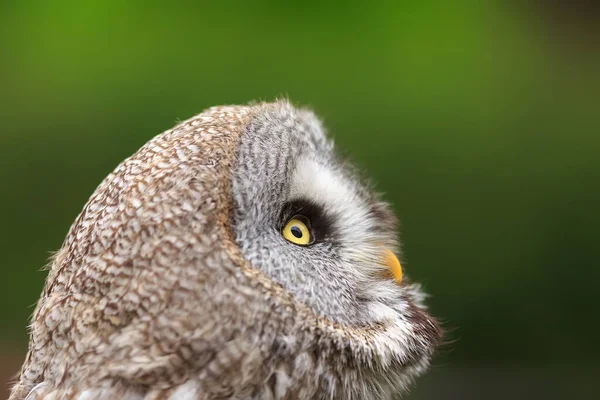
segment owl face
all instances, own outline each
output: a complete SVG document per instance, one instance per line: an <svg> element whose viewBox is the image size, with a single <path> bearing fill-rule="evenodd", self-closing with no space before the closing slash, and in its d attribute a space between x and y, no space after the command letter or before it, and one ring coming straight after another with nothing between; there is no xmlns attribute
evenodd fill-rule
<svg viewBox="0 0 600 400"><path fill-rule="evenodd" d="M311 112L284 107L269 110L252 120L245 129L232 175L232 189L234 201L233 226L235 237L244 255L254 267L259 268L317 313L333 321L349 325L381 322L405 311L411 301L420 302L412 294L415 288L401 283L401 268L395 255L399 251L395 217L389 208L358 176L351 166L341 161L335 154L332 141L328 140L318 120Z"/></svg>

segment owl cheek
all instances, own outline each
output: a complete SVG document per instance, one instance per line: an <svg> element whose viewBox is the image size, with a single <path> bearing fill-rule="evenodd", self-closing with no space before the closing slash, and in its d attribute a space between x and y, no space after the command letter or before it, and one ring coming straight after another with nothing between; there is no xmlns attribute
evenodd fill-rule
<svg viewBox="0 0 600 400"><path fill-rule="evenodd" d="M306 278L303 274L296 270L292 272L292 279L296 282L302 284L306 283L307 279Z"/></svg>

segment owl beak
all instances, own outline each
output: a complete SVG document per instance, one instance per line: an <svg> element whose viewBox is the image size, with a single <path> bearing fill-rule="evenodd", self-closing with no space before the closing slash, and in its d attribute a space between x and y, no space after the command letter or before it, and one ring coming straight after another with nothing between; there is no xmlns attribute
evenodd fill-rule
<svg viewBox="0 0 600 400"><path fill-rule="evenodd" d="M398 259L394 253L391 250L387 249L384 252L384 262L387 267L392 275L397 284L401 284L403 276L402 267Z"/></svg>

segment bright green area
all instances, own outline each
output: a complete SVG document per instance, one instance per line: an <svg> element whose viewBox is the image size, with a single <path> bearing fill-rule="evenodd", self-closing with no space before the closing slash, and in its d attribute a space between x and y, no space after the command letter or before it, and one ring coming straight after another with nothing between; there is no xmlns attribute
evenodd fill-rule
<svg viewBox="0 0 600 400"><path fill-rule="evenodd" d="M489 2L398 2L385 5L355 1L327 5L313 0L296 4L267 1L209 3L137 1L40 2L18 0L0 3L0 178L2 219L0 237L2 276L0 291L0 341L25 347L27 321L43 285L45 273L40 271L51 251L59 248L68 228L102 178L151 137L212 105L289 96L294 102L312 107L322 116L342 151L367 170L401 216L407 274L422 282L431 294L431 311L444 319L451 342L441 353L436 368L412 398L451 398L477 380L476 388L490 398L508 388L526 388L530 382L552 383L547 397L592 383L591 372L600 354L598 297L600 277L600 62L599 41L570 30L563 32L538 10L495 5ZM510 398L530 398L515 389L511 389Z"/></svg>

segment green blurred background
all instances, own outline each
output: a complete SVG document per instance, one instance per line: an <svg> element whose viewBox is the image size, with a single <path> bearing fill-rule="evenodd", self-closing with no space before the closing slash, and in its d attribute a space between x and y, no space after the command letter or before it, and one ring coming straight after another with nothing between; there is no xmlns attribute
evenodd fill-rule
<svg viewBox="0 0 600 400"><path fill-rule="evenodd" d="M443 319L450 341L441 351L430 373L420 379L409 399L455 399L598 398L600 371L599 309L600 145L600 9L591 2L548 1L544 2L413 1L388 3L350 1L341 3L253 1L249 2L53 1L4 1L0 3L0 172L1 195L0 378L6 383L19 368L27 346L26 324L43 285L49 252L59 248L68 228L102 178L150 138L210 106L287 96L296 103L313 107L323 119L343 152L369 171L401 217L407 272L430 291L432 312Z"/></svg>

